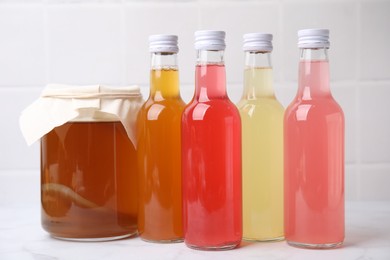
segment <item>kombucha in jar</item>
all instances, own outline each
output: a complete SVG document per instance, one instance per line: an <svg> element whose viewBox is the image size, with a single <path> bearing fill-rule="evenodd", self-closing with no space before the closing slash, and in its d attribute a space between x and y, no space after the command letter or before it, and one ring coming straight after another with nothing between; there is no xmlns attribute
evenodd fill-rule
<svg viewBox="0 0 390 260"><path fill-rule="evenodd" d="M41 141L41 186L42 224L44 229L56 237L75 239L101 240L125 237L135 234L137 230L137 167L135 150L134 146L128 138L125 130L121 122L69 122L55 128L43 137Z"/></svg>
<svg viewBox="0 0 390 260"><path fill-rule="evenodd" d="M40 98L24 111L21 117L21 128L27 142L31 143L36 140L41 140L41 192L42 226L53 237L70 240L93 241L103 241L123 238L137 234L138 182L137 178L138 172L135 136L135 122L139 108L142 104L142 98L138 86L130 87L112 88L100 86L73 87L67 86L58 87L49 85L44 91ZM36 124L32 125L35 120Z"/></svg>

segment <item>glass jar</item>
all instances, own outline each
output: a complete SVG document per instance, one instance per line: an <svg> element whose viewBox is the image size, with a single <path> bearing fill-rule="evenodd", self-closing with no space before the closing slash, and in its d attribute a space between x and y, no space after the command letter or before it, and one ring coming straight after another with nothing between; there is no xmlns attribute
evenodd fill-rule
<svg viewBox="0 0 390 260"><path fill-rule="evenodd" d="M41 137L41 189L42 227L54 237L69 240L98 241L118 239L137 234L137 161L135 144L129 138L132 134L132 124L136 121L137 111L142 99L140 94L128 93L122 89L103 89L99 87L97 93L84 93L81 87L76 93L65 88L40 98L48 105L47 99L52 100L47 110L51 111L52 121L61 120L68 111L75 111L79 114L74 118L55 127Z"/></svg>

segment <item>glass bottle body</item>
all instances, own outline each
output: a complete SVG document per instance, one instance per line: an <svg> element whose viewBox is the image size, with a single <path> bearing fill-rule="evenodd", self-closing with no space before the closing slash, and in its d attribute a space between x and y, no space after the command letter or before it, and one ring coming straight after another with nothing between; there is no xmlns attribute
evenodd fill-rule
<svg viewBox="0 0 390 260"><path fill-rule="evenodd" d="M280 240L284 238L283 223L283 121L284 109L274 95L272 69L270 61L270 52L248 52L246 54L246 68L244 72L244 90L242 98L238 104L242 122L242 147L243 169L243 238L247 240L266 241Z"/></svg>
<svg viewBox="0 0 390 260"><path fill-rule="evenodd" d="M285 171L285 236L288 243L294 246L313 248L330 248L340 246L344 239L344 116L341 108L332 97L329 86L329 67L326 48L318 49L302 49L299 67L299 89L295 99L286 110L284 121Z"/></svg>
<svg viewBox="0 0 390 260"><path fill-rule="evenodd" d="M175 53L153 53L152 58L152 68L150 74L151 89L149 98L142 107L138 115L137 123L139 179L139 211L138 226L140 237L144 240L158 242L179 242L183 240L182 216L181 164L181 115L185 105L180 96L179 87L179 78Z"/></svg>
<svg viewBox="0 0 390 260"><path fill-rule="evenodd" d="M185 242L189 247L208 250L227 249L234 248L240 243L242 236L242 225L241 141L241 125L239 113L236 107L228 98L226 93L225 70L222 51L198 51L198 63L196 67L196 86L194 98L184 110L182 119L183 201L183 219L185 234Z"/></svg>

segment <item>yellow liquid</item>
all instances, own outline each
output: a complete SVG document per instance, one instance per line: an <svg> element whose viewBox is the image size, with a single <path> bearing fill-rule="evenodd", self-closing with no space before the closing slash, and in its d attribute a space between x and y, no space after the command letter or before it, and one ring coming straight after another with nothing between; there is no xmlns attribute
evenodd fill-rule
<svg viewBox="0 0 390 260"><path fill-rule="evenodd" d="M244 80L245 84L243 97L238 104L242 122L243 193L243 238L247 240L268 241L284 239L283 222L283 119L284 109L274 96L272 79L272 68L249 68L244 71Z"/></svg>

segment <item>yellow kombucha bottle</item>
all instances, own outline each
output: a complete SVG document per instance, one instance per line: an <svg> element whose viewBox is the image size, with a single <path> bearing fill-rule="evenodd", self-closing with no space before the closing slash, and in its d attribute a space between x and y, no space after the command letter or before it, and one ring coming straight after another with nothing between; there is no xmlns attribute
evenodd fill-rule
<svg viewBox="0 0 390 260"><path fill-rule="evenodd" d="M243 203L243 239L257 241L275 241L284 239L283 222L283 121L284 109L274 95L273 82L273 74L271 62L272 40L272 34L253 33L244 35L245 66L244 77L244 88L242 97L238 104L242 123Z"/></svg>
<svg viewBox="0 0 390 260"><path fill-rule="evenodd" d="M177 68L177 36L169 35L154 35L149 38L150 42L150 50L152 57L152 67L150 73L150 95L138 114L137 126L138 146L137 151L139 174L139 194L138 227L140 236L143 240L163 243L183 241L182 212L181 169L181 115L185 105L180 96L179 85L179 76Z"/></svg>

